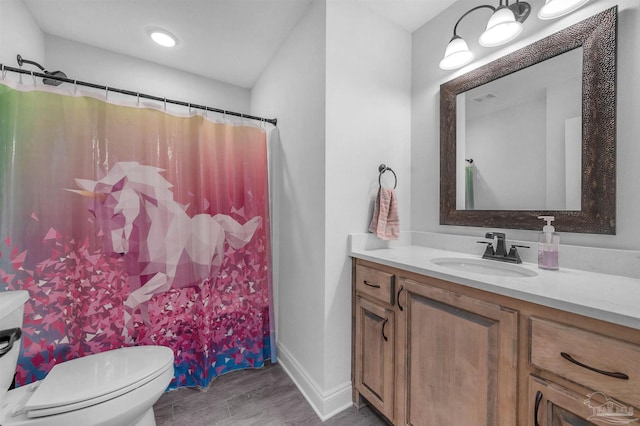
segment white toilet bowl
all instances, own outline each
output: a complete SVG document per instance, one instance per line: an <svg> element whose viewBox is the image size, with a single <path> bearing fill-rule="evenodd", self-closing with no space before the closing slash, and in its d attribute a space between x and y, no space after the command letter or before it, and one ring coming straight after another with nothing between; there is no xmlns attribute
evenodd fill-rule
<svg viewBox="0 0 640 426"><path fill-rule="evenodd" d="M12 390L0 396L0 425L5 426L147 426L155 426L153 406L165 390L173 377L173 350L160 346L138 346L117 349L83 357L55 365L44 379ZM18 340L12 349L0 359L0 386L5 390L10 382L5 385L6 377L12 377L16 364L2 363L4 358L21 347ZM7 310L0 310L0 331L14 327L16 323L10 324L2 317ZM0 306L12 295L0 292ZM22 297L19 309L22 316L22 305L27 298ZM7 375L9 367L12 371Z"/></svg>

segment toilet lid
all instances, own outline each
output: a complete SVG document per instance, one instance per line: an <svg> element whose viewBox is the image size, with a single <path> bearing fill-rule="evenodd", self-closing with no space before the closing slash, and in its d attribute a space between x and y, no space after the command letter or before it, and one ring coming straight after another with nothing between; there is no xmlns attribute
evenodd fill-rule
<svg viewBox="0 0 640 426"><path fill-rule="evenodd" d="M55 365L38 387L25 405L28 417L39 417L57 414L93 405L116 397L145 384L159 376L173 365L173 351L167 347L157 346L138 346L117 349L83 357Z"/></svg>

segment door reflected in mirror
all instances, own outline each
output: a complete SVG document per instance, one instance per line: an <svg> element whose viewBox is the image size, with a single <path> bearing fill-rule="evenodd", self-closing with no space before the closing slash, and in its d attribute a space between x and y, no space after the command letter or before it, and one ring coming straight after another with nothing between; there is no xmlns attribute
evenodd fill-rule
<svg viewBox="0 0 640 426"><path fill-rule="evenodd" d="M582 160L582 90L583 48L579 47L477 87L457 95L456 144L456 210L581 210Z"/></svg>

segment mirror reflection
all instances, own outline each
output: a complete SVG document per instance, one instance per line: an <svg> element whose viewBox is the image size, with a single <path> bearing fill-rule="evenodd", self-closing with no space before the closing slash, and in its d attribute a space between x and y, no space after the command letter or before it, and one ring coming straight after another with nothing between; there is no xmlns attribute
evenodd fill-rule
<svg viewBox="0 0 640 426"><path fill-rule="evenodd" d="M457 95L456 144L456 210L581 210L582 148L582 74L583 48L580 47Z"/></svg>

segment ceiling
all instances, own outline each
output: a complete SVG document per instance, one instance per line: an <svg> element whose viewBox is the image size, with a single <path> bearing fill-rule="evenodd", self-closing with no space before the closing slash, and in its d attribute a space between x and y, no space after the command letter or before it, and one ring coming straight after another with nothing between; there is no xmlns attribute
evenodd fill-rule
<svg viewBox="0 0 640 426"><path fill-rule="evenodd" d="M284 41L307 10L312 0L24 0L43 32L47 34L75 41L182 70L242 87L251 88ZM455 2L457 0L334 0L339 1L356 1L411 33ZM155 45L146 34L150 28L163 28L178 37L178 45L170 49Z"/></svg>

